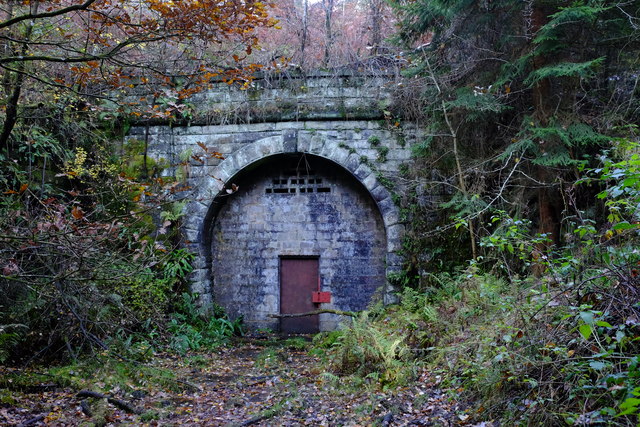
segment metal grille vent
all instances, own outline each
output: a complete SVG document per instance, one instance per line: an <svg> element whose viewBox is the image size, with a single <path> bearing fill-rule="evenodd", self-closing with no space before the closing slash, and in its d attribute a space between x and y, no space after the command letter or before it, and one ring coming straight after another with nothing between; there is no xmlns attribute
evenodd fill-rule
<svg viewBox="0 0 640 427"><path fill-rule="evenodd" d="M270 187L266 188L265 192L268 194L285 194L306 193L304 194L313 193L327 193L331 192L331 188L323 185L323 179L315 177L299 177L284 178L277 178L273 179Z"/></svg>

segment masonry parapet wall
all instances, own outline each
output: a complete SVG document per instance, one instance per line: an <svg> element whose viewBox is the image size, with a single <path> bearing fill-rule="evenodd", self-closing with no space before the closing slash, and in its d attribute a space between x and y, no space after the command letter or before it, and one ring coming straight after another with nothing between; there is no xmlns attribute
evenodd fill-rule
<svg viewBox="0 0 640 427"><path fill-rule="evenodd" d="M190 124L206 125L211 124L231 124L315 120L351 120L364 119L369 120L384 119L384 111L388 111L392 101L392 93L399 79L398 74L386 71L362 73L342 70L334 72L320 71L305 74L277 73L262 74L255 77L246 89L239 89L236 85L220 82L213 85L211 89L193 96L187 103L192 107Z"/></svg>

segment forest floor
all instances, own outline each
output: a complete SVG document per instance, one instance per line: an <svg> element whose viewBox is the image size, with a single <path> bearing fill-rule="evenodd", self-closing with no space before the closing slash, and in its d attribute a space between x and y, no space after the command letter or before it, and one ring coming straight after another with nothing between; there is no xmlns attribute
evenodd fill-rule
<svg viewBox="0 0 640 427"><path fill-rule="evenodd" d="M134 387L109 384L98 375L82 383L84 395L76 387L60 387L44 382L37 387L13 390L9 396L5 393L0 404L0 425L54 425L65 426L88 425L128 425L277 426L418 426L465 424L467 417L461 405L451 401L427 372L418 373L418 377L407 386L383 388L376 382L361 381L357 384L322 371L319 357L310 354L301 338L285 340L272 338L268 339L246 339L213 352L180 356L165 354L156 355L151 363L160 371L171 370L174 383L182 385L182 391L174 387L159 387L157 383ZM92 397L88 391L102 390Z"/></svg>

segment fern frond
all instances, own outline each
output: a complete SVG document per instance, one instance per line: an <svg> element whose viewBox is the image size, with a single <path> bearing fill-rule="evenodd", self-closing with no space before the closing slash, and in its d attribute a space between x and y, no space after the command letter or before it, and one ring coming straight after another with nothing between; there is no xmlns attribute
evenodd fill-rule
<svg viewBox="0 0 640 427"><path fill-rule="evenodd" d="M532 160L532 163L538 165L548 167L553 167L570 166L577 165L579 161L571 157L569 152L565 150L559 150L556 149L552 150L543 152L538 156Z"/></svg>
<svg viewBox="0 0 640 427"><path fill-rule="evenodd" d="M466 87L458 91L456 95L456 99L446 103L446 106L451 109L462 109L466 111L465 121L469 122L481 118L486 118L486 114L501 113L511 108L503 103L496 97L489 93L479 90L474 91Z"/></svg>
<svg viewBox="0 0 640 427"><path fill-rule="evenodd" d="M571 142L569 134L565 129L559 126L537 127L533 126L526 129L526 131L528 134L529 138L542 142L554 140L557 140L561 142L566 146L571 146Z"/></svg>
<svg viewBox="0 0 640 427"><path fill-rule="evenodd" d="M555 64L540 68L532 72L525 80L525 84L532 85L544 79L552 78L571 77L589 78L593 76L596 68L600 67L604 61L604 56L590 61L576 63L566 62Z"/></svg>
<svg viewBox="0 0 640 427"><path fill-rule="evenodd" d="M584 123L576 123L569 126L567 130L573 146L584 146L600 144L604 144L611 140L609 136L598 133L590 126Z"/></svg>
<svg viewBox="0 0 640 427"><path fill-rule="evenodd" d="M559 50L567 45L562 40L566 42L570 41L567 36L568 32L573 30L580 25L593 25L598 19L600 14L608 9L604 7L587 5L574 4L574 5L560 9L560 11L549 16L549 21L539 29L533 42L536 46L536 54L548 54Z"/></svg>
<svg viewBox="0 0 640 427"><path fill-rule="evenodd" d="M18 345L22 336L21 330L23 331L29 328L25 325L21 324L5 324L0 326L0 363L4 363L8 358L11 353L12 349ZM14 330L14 332L9 332L10 330Z"/></svg>
<svg viewBox="0 0 640 427"><path fill-rule="evenodd" d="M499 87L514 81L521 80L531 66L531 59L534 57L533 52L530 52L517 58L514 61L505 63L501 68L500 74L494 84Z"/></svg>
<svg viewBox="0 0 640 427"><path fill-rule="evenodd" d="M544 34L565 24L573 26L581 22L584 23L594 23L598 18L600 14L612 8L599 5L581 5L575 4L571 6L562 8L557 12L549 16L550 19L548 23L541 28L540 34ZM536 38L533 42L537 42Z"/></svg>

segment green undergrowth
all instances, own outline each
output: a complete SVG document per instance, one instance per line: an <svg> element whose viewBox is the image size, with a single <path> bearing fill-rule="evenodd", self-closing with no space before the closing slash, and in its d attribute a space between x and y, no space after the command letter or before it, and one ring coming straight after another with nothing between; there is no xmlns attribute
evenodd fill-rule
<svg viewBox="0 0 640 427"><path fill-rule="evenodd" d="M497 419L520 425L600 424L613 425L635 425L640 387L640 359L638 355L637 300L627 305L620 303L615 307L601 307L597 299L588 304L584 300L584 288L578 290L574 284L547 283L548 279L527 278L507 281L471 267L457 275L442 274L438 278L440 287L418 291L405 287L398 305L365 312L343 331L317 337L315 351L323 355L328 371L322 378L330 384L371 385L378 387L392 387L404 384L412 379L417 368L424 369L440 379L453 398L476 402L469 414L478 420ZM623 298L626 291L619 283L602 281L591 288L598 293L610 292L613 298Z"/></svg>
<svg viewBox="0 0 640 427"><path fill-rule="evenodd" d="M23 370L18 369L5 372L0 379L0 396L6 396L5 392L10 393L28 393L41 392L61 388L68 388L74 391L87 390L108 394L118 394L127 396L136 391L148 391L154 389L170 390L176 392L184 390L185 386L177 380L175 373L171 369L151 364L144 364L128 361L117 360L107 355L100 355L93 358L89 358L72 364L56 366L35 367Z"/></svg>
<svg viewBox="0 0 640 427"><path fill-rule="evenodd" d="M350 324L342 330L318 334L314 338L311 353L320 357L326 369L322 379L330 384L357 387L364 385L385 388L406 384L414 375L414 366L409 362L413 359L411 349L408 343L408 330L389 323L395 320L390 310L378 305L370 311L364 311L351 320Z"/></svg>
<svg viewBox="0 0 640 427"><path fill-rule="evenodd" d="M170 336L169 344L171 349L181 354L191 350L211 350L228 343L233 336L241 336L244 332L242 318L231 320L220 306L215 306L211 316L204 316L198 307L196 296L188 293L183 293L169 322L168 329Z"/></svg>
<svg viewBox="0 0 640 427"><path fill-rule="evenodd" d="M428 325L440 337L425 355L425 361L445 378L447 385L480 402L476 408L478 418L497 417L524 424L591 424L596 423L630 425L635 424L634 409L629 407L640 383L637 366L638 332L636 325L637 300L611 307L611 301L619 300L629 289L622 289L618 283L604 279L588 287L581 284L530 279L502 282L492 277L471 273L451 280L449 291L442 290L425 300L425 306L436 303L439 313Z"/></svg>
<svg viewBox="0 0 640 427"><path fill-rule="evenodd" d="M399 275L393 281L402 288L398 304L387 307L377 306L362 314L341 331L316 338L315 350L322 356L328 369L325 379L350 378L352 383L368 383L384 387L392 387L411 380L415 370L426 371L457 400L472 402L466 415L470 421L498 420L507 425L638 425L640 409L640 245L640 158L637 144L621 139L615 149L600 156L601 167L582 171L582 178L577 185L589 185L602 190L597 196L606 212L606 223L598 223L591 212L579 211L563 219L563 244L552 245L548 236L535 233L532 221L494 209L484 225L487 234L478 239L479 256L464 267L449 272L425 273L417 280Z"/></svg>
<svg viewBox="0 0 640 427"><path fill-rule="evenodd" d="M175 391L184 391L184 385L178 382L174 372L170 369L149 364L141 364L125 361L119 361L112 358L100 358L60 367L49 368L51 373L72 388L77 390L86 389L108 393L118 390L126 395L138 390L144 390L161 389Z"/></svg>

